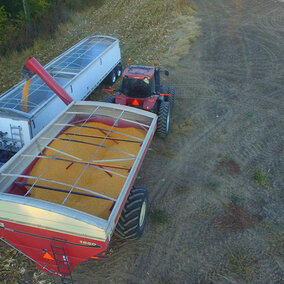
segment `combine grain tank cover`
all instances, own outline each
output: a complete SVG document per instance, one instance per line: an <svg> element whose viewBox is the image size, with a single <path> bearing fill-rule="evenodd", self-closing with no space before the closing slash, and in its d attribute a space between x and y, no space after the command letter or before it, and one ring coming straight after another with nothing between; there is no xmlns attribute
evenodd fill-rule
<svg viewBox="0 0 284 284"><path fill-rule="evenodd" d="M56 58L44 67L59 84L63 88L72 82L83 70L87 68L90 63L97 59L109 49L113 45L119 41L115 38L104 36L90 36L81 41L61 55ZM30 118L42 108L43 108L47 101L49 101L53 99L55 95L53 91L35 74L31 82L29 91L27 107L28 111L27 112L23 111L22 92L26 81L22 81L2 95L0 99L0 112L15 116Z"/></svg>

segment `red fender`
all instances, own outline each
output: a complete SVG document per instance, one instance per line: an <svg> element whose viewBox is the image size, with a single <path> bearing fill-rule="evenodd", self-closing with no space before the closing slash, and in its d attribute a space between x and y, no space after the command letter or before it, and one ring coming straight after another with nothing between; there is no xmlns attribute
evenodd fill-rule
<svg viewBox="0 0 284 284"><path fill-rule="evenodd" d="M127 105L127 98L124 94L120 93L116 95L115 99L115 103L118 104L123 105Z"/></svg>
<svg viewBox="0 0 284 284"><path fill-rule="evenodd" d="M143 104L143 108L144 110L148 110L149 111L153 109L154 105L155 105L157 100L159 96L160 95L156 95L146 98Z"/></svg>

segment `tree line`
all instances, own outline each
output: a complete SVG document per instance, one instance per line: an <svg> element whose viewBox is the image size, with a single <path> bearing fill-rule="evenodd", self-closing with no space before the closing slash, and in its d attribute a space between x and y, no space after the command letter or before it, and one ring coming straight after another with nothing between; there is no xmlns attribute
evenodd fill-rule
<svg viewBox="0 0 284 284"><path fill-rule="evenodd" d="M40 35L47 36L52 35L58 24L67 21L71 16L73 11L77 11L97 0L12 0L0 0L0 55L5 55L14 50L20 50L29 46L34 42L32 41Z"/></svg>

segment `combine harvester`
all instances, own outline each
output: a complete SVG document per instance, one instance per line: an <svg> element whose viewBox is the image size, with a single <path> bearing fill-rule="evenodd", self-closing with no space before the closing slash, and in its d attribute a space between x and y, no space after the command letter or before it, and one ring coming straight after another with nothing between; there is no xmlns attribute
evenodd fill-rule
<svg viewBox="0 0 284 284"><path fill-rule="evenodd" d="M46 70L54 80L76 101L80 101L86 99L93 90L103 81L110 85L115 83L116 79L121 76L121 55L120 51L119 40L115 38L107 36L89 36L53 60L45 66L44 75L48 81L44 82L40 76L43 74L33 75L38 65L36 61L31 58L27 60L26 66L30 71L24 70L24 74L28 81L24 80L0 96L0 165L4 163L25 145L59 114L63 111L66 106L62 100L55 94L57 91L49 87L45 84L52 81L46 77Z"/></svg>
<svg viewBox="0 0 284 284"><path fill-rule="evenodd" d="M157 126L158 116L154 113L127 106L100 102L73 102L66 89L75 93L75 84L68 83L64 90L40 65L35 59L30 59L26 65L27 69L25 73L36 72L57 95L58 99L52 98L48 104L44 103L44 109L49 109L46 115L59 105L60 98L68 106L64 108L64 104L59 108L64 110L7 162L0 169L0 239L34 261L38 268L61 278L62 283L73 283L71 272L76 265L91 258L105 258L107 249L113 233L122 238L129 239L139 239L144 229L148 205L148 190L142 187L133 186L134 182ZM20 109L23 105L19 103L14 105L14 112L23 121L23 114L28 115L25 119L27 132L33 136L36 132L28 132L35 129L31 115L37 113L40 118L39 106L33 108L33 103L28 103L28 113ZM43 102L46 102L45 89L48 95L53 93L42 86ZM7 105L8 115L12 110ZM86 82L80 86L89 86Z"/></svg>

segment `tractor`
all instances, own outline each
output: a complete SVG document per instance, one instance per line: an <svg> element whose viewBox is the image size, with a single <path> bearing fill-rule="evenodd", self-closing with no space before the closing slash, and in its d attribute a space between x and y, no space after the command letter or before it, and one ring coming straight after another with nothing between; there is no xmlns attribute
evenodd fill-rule
<svg viewBox="0 0 284 284"><path fill-rule="evenodd" d="M160 81L161 68L156 65L154 66L129 65L124 71L122 75L122 81L119 90L103 89L105 91L117 92L115 96L107 97L106 102L130 106L138 108L155 113L156 113L158 117L157 128L156 132L161 137L165 137L169 134L170 118L170 113L174 105L175 95L175 91L173 87L168 87L168 92L164 94L164 89ZM165 70L164 73L167 77L169 74L168 70Z"/></svg>

